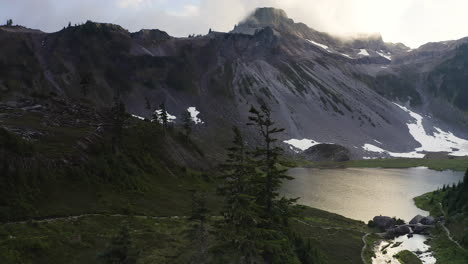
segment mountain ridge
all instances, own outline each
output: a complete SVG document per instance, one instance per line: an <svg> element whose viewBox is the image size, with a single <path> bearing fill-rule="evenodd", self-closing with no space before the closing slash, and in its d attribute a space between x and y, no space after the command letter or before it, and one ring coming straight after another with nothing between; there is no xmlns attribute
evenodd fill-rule
<svg viewBox="0 0 468 264"><path fill-rule="evenodd" d="M156 107L164 100L169 107L169 112L179 117L187 107L195 106L207 122L207 128L200 132L204 137L211 137L220 133L232 124L241 125L251 104L267 103L274 111L280 125L288 129L283 141L294 138L311 140L321 143L334 143L345 146L353 153L352 158L389 156L389 153L408 153L422 145L409 133L408 124L415 122L411 115L394 105L393 102L411 107L424 116L436 114L433 119L424 118L425 133L430 136L436 135L436 127L465 138L468 119L458 103L454 105L449 99L451 94L435 93L439 88L436 79L444 78L430 73L445 61L447 53L441 51L441 60L432 60L423 68L418 64L422 58L415 49L409 52L379 46L383 41L378 35L368 43L342 44L325 33L318 32L288 18L284 11L272 11L280 15L272 17L278 24L293 25L291 31L284 25L280 29L269 26L259 28L252 34L237 32L223 33L213 32L207 35L187 38L175 38L160 30L147 30L131 33L116 25L89 22L54 33L43 33L33 37L27 34L14 37L4 30L0 35L10 52L2 54L1 66L6 70L0 76L0 85L5 92L3 101L14 100L15 96L27 95L32 92L55 92L74 99L87 99L100 106L109 105L116 93L125 93L124 101L129 112L149 118ZM385 151L369 151L365 144L377 145ZM88 77L91 81L86 95L82 84ZM28 67L14 61L17 56L28 62ZM458 85L454 90L455 95L462 95L463 87ZM268 10L259 16L265 21L270 21ZM236 28L239 32L245 24L240 23ZM309 38L302 37L297 33L310 34ZM151 108L144 107L149 100ZM445 114L439 109L449 109ZM371 50L372 41L377 45ZM339 43L336 47L329 43Z"/></svg>

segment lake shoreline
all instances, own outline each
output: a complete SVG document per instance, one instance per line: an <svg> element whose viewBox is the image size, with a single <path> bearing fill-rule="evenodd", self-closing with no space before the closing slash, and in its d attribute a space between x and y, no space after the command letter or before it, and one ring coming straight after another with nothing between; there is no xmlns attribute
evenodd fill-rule
<svg viewBox="0 0 468 264"><path fill-rule="evenodd" d="M388 168L392 169L401 168L405 168L426 167L429 169L439 171L449 170L458 171L465 171L468 166L468 158L464 157L456 157L449 159L426 159L404 158L368 159L370 160L352 160L340 162L325 161L321 162L315 162L302 159L292 160L292 167L299 167L310 168L329 169L364 168Z"/></svg>

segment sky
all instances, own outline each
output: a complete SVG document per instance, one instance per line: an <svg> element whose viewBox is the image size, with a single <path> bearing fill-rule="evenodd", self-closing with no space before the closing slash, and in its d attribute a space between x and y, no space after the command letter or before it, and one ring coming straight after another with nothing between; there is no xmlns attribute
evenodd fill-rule
<svg viewBox="0 0 468 264"><path fill-rule="evenodd" d="M217 31L228 32L240 21L257 7L275 7L284 9L290 18L298 22L302 22L315 29L337 35L353 35L357 33L380 33L385 41L394 42L401 42L413 48L429 42L457 39L468 36L467 0L0 0L0 24L10 18L17 24L49 32L58 31L69 23L82 23L88 20L118 24L132 32L142 29L159 29L167 32L173 36L186 36L190 34L206 34L210 28Z"/></svg>

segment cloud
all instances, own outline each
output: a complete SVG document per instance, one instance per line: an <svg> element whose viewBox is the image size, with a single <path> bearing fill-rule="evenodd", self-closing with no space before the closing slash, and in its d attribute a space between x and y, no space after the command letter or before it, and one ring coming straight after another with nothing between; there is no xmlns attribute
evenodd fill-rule
<svg viewBox="0 0 468 264"><path fill-rule="evenodd" d="M157 28L165 31L174 36L186 36L190 34L206 33L209 28L219 31L229 31L236 24L257 7L270 6L282 8L297 22L303 22L315 29L341 35L348 35L358 33L371 33L380 32L386 41L402 42L412 47L416 47L427 42L461 38L468 35L468 29L465 22L465 12L468 8L468 1L464 0L345 0L155 0L67 0L29 0L13 1L2 0L0 11L0 22L10 18L16 23L50 32L59 30L70 21L74 24L84 22L88 19L96 21L119 24L131 31L136 31L142 28Z"/></svg>
<svg viewBox="0 0 468 264"><path fill-rule="evenodd" d="M172 16L181 17L187 17L199 15L199 7L195 5L187 4L189 5L184 5L182 9L177 11L167 11L168 15Z"/></svg>

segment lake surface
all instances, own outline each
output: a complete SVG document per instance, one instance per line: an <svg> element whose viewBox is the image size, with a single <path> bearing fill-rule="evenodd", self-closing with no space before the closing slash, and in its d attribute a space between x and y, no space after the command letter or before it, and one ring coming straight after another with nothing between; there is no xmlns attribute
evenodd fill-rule
<svg viewBox="0 0 468 264"><path fill-rule="evenodd" d="M440 172L421 167L417 168L398 169L364 168L330 169L300 168L289 169L288 173L294 180L284 182L282 192L286 197L301 197L298 203L335 213L354 219L366 222L377 215L395 216L409 222L416 214L428 215L428 212L419 209L414 205L413 198L447 184L456 183L463 179L463 172L446 171Z"/></svg>

